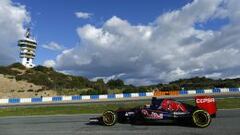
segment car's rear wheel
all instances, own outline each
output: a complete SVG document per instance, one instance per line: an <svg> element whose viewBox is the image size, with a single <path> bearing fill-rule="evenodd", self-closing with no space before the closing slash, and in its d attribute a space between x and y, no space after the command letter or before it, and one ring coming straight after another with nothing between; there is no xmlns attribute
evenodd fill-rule
<svg viewBox="0 0 240 135"><path fill-rule="evenodd" d="M117 115L114 111L108 110L109 111L105 111L102 116L102 121L104 125L109 126L113 126L117 121Z"/></svg>
<svg viewBox="0 0 240 135"><path fill-rule="evenodd" d="M192 115L192 119L194 126L202 128L204 128L210 125L211 121L211 117L210 117L209 113L203 110L197 110L195 111L194 111Z"/></svg>

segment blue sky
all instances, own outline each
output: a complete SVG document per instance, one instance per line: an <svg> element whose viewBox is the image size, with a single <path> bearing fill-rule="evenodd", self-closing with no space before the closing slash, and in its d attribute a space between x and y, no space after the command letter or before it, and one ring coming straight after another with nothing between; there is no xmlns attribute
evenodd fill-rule
<svg viewBox="0 0 240 135"><path fill-rule="evenodd" d="M37 51L37 56L34 63L54 67L56 70L72 74L85 76L94 80L101 78L106 80L117 78L124 79L128 84L145 85L161 82L167 82L182 78L187 78L197 76L204 76L214 78L235 78L240 76L238 55L240 58L240 29L239 0L168 0L94 0L2 0L0 3L0 15L2 30L0 40L1 43L0 48L0 64L5 65L13 62L17 55L16 41L23 35L27 24L32 28L32 32L37 39L39 45Z"/></svg>
<svg viewBox="0 0 240 135"><path fill-rule="evenodd" d="M173 0L169 1L163 0L123 0L119 1L111 0L70 0L72 1L61 0L13 0L14 2L19 3L26 6L27 11L30 13L31 21L30 26L34 35L37 39L39 46L54 41L63 46L67 48L71 48L79 44L80 40L76 32L76 28L83 25L87 24L91 24L97 26L101 26L105 21L113 16L117 16L123 19L125 19L132 24L146 24L150 23L156 19L160 15L167 12L179 9L193 0ZM52 59L57 56L60 52L55 52L38 46L37 56L38 56L35 60L36 64L42 64L47 59ZM228 19L219 19L217 20L211 20L205 23L197 24L196 23L196 27L200 29L211 29L215 30L228 22ZM87 19L79 19L75 16L75 12L80 11L94 14L91 18Z"/></svg>
<svg viewBox="0 0 240 135"><path fill-rule="evenodd" d="M72 48L80 42L80 40L76 32L76 28L83 25L88 24L92 24L96 26L101 26L105 21L113 16L117 16L124 19L128 20L131 24L147 24L151 22L157 18L162 13L180 8L191 0L173 0L169 1L163 0L151 0L150 2L147 0L123 0L119 1L111 0L71 0L69 1L63 0L14 0L12 1L25 5L27 10L30 14L31 20L30 26L32 27L32 31L34 35L37 39L39 45L46 44L53 41L68 48ZM37 57L35 60L36 64L42 64L47 59L51 59L55 57L60 52L55 52L38 46ZM94 15L89 19L79 19L75 16L75 12L79 12L78 11L91 13Z"/></svg>

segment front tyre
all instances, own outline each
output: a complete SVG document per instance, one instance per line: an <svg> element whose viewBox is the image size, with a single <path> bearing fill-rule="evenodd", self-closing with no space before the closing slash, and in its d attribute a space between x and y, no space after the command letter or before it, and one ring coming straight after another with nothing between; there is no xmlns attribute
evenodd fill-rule
<svg viewBox="0 0 240 135"><path fill-rule="evenodd" d="M211 121L211 117L208 112L207 112L203 110L197 110L193 112L192 117L193 125L197 127L204 128L210 125Z"/></svg>
<svg viewBox="0 0 240 135"><path fill-rule="evenodd" d="M102 121L105 126L111 126L115 125L115 124L117 121L117 115L114 111L108 110L109 111L105 111L102 116Z"/></svg>

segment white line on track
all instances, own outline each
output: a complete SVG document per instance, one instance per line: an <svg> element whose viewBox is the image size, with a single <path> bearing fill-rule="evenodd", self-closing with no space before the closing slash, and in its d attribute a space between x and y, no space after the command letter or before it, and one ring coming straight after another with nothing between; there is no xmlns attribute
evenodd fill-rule
<svg viewBox="0 0 240 135"><path fill-rule="evenodd" d="M240 108L232 108L228 109L217 109L220 110L225 110L223 111L227 110L225 111L230 110L240 110Z"/></svg>
<svg viewBox="0 0 240 135"><path fill-rule="evenodd" d="M85 116L83 115L88 116L97 116L102 114L57 114L55 115L34 115L30 116L32 115L26 116L6 116L0 117L0 119L11 118L29 118L44 117L61 117L76 116Z"/></svg>

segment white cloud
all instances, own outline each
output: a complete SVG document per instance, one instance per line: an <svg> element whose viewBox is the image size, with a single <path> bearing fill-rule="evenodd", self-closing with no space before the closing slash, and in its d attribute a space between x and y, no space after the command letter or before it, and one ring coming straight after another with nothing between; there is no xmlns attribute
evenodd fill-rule
<svg viewBox="0 0 240 135"><path fill-rule="evenodd" d="M56 64L54 60L46 60L45 62L44 60L43 66L50 67L54 67L55 65Z"/></svg>
<svg viewBox="0 0 240 135"><path fill-rule="evenodd" d="M65 49L65 47L60 45L57 43L53 41L52 41L47 44L42 45L43 48L48 49L54 51L60 51Z"/></svg>
<svg viewBox="0 0 240 135"><path fill-rule="evenodd" d="M80 45L65 51L56 58L56 68L60 70L68 71L87 76L91 78L106 77L116 76L120 74L125 74L119 78L126 80L127 83L131 83L139 85L143 85L160 82L166 82L182 78L186 78L196 76L223 77L228 77L240 75L240 65L239 61L240 53L240 31L239 8L237 0L228 1L218 0L196 0L177 10L165 13L159 16L154 22L150 22L149 25L132 25L127 21L115 16L106 21L101 28L88 24L77 29L77 33L81 39ZM227 17L230 21L225 26L214 31L194 28L196 23L205 23L218 18L222 19Z"/></svg>
<svg viewBox="0 0 240 135"><path fill-rule="evenodd" d="M95 77L90 80L95 81L97 81L99 79L104 79L102 80L106 83L110 80L115 80L119 78L120 78L120 77L125 75L123 72L122 74L114 75L106 77L107 76L101 77Z"/></svg>
<svg viewBox="0 0 240 135"><path fill-rule="evenodd" d="M79 18L84 19L88 19L92 17L94 15L92 13L82 12L75 12L76 17Z"/></svg>
<svg viewBox="0 0 240 135"><path fill-rule="evenodd" d="M24 23L29 22L30 20L28 13L23 5L16 4L12 2L9 0L1 0L0 3L0 28L1 26L0 35L0 65L12 64L10 63L15 62L18 57L18 52L17 41L19 38L24 36L25 31L23 27Z"/></svg>

